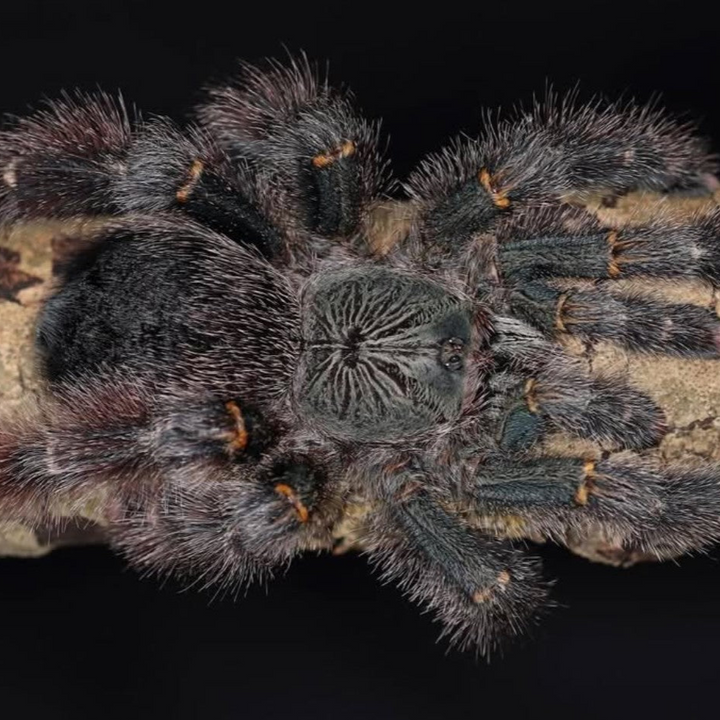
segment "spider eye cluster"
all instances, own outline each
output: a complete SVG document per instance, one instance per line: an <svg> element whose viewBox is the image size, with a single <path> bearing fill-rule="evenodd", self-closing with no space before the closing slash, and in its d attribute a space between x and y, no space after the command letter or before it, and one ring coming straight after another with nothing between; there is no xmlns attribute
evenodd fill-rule
<svg viewBox="0 0 720 720"><path fill-rule="evenodd" d="M332 436L378 441L402 437L427 430L457 417L463 398L465 361L471 333L470 311L462 302L432 282L385 269L342 270L321 276L305 299L304 350L296 377L296 396L300 415Z"/></svg>
<svg viewBox="0 0 720 720"><path fill-rule="evenodd" d="M465 341L461 338L456 337L452 337L443 341L440 346L440 360L443 366L448 370L453 372L457 372L462 370L464 366L464 353L466 345Z"/></svg>

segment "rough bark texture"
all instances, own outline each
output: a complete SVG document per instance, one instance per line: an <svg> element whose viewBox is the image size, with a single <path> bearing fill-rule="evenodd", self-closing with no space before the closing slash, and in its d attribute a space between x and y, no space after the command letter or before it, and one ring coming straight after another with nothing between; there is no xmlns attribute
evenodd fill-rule
<svg viewBox="0 0 720 720"><path fill-rule="evenodd" d="M35 223L0 231L0 415L13 410L30 394L43 392L33 356L34 321L43 297L52 289L53 267L71 250L76 238L96 223L75 221L70 223ZM647 452L661 461L694 463L720 460L720 365L714 360L685 360L631 356L607 344L590 348L574 342L566 342L567 350L580 357L592 371L610 369L628 374L633 382L652 396L666 411L669 431L659 447ZM62 533L51 533L43 528L31 528L10 520L0 520L0 555L38 556L60 545L102 542L103 517L92 510L94 503L90 502L82 516L68 518ZM708 211L720 205L719 191L710 197L670 199L647 194L635 194L622 198L611 207L601 198L587 205L589 211L598 214L608 225L639 224L663 208L682 214ZM398 202L377 207L367 227L373 249L382 252L403 237L410 219L407 207ZM627 553L609 538L599 535L592 537L567 537L567 545L571 550L590 559L616 565L628 565L647 558ZM701 282L672 282L659 286L653 281L653 290L659 290L670 300L690 302L720 311L720 293ZM354 547L357 522L368 510L359 497L349 508L345 520L338 529L338 552ZM555 454L598 453L598 448L557 435L546 440L545 449ZM507 528L508 536L519 536L517 529ZM66 516L61 503L57 505L57 515Z"/></svg>

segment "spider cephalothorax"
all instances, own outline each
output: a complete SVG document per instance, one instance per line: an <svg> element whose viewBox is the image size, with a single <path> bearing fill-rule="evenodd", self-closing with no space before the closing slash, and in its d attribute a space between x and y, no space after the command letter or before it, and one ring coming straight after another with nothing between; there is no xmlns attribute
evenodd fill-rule
<svg viewBox="0 0 720 720"><path fill-rule="evenodd" d="M240 81L211 91L195 126L180 130L170 120L130 118L122 105L103 95L62 100L0 134L0 220L13 223L40 217L101 216L61 274L60 289L45 302L36 338L49 388L40 406L4 420L0 430L0 512L37 522L59 496L69 505L100 496L113 544L137 565L227 584L265 574L307 548L330 548L349 499L362 497L370 511L358 521L364 547L383 573L439 616L453 640L488 651L503 630L519 631L542 604L547 591L535 559L504 537L511 526L524 535L558 540L599 529L625 546L662 557L705 547L720 537L720 469L653 466L636 452L659 442L665 419L653 400L618 376L591 376L555 339L608 340L634 352L717 358L720 345L720 322L709 309L620 290L614 282L628 277L696 277L720 285L720 213L680 221L662 212L652 222L622 229L605 227L576 203L592 194L618 195L634 189L701 193L713 163L692 131L655 110L632 106L577 105L551 98L530 112L490 126L482 140L461 142L426 160L406 184L410 222L406 237L392 249L372 253L365 234L372 210L388 187L376 126L359 118L348 95L333 91L304 62L244 69ZM602 450L591 456L543 456L541 441L553 430L596 442Z"/></svg>

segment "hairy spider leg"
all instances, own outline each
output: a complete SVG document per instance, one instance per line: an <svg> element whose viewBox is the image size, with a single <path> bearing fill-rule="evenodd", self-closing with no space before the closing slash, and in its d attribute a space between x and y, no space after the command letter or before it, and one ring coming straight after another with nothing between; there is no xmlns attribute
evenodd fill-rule
<svg viewBox="0 0 720 720"><path fill-rule="evenodd" d="M199 121L217 140L231 158L250 158L257 172L267 178L283 204L283 214L289 231L295 226L303 231L327 237L348 236L356 231L368 204L378 197L386 183L386 166L379 148L379 125L365 120L356 112L350 94L332 89L303 56L284 66L270 60L264 68L244 64L239 75L226 84L209 89L207 101L197 109Z"/></svg>
<svg viewBox="0 0 720 720"><path fill-rule="evenodd" d="M371 562L378 567L383 579L395 582L410 599L433 611L444 627L443 636L462 648L473 648L482 655L489 655L503 634L519 634L532 622L540 606L545 604L548 586L541 578L539 561L506 541L498 540L466 525L463 520L440 505L426 487L433 481L428 478L408 478L396 495L388 496L368 525L364 539Z"/></svg>
<svg viewBox="0 0 720 720"><path fill-rule="evenodd" d="M339 511L339 502L328 486L327 473L320 462L283 444L261 413L240 400L199 399L200 394L109 377L95 376L56 386L53 396L2 426L0 433L0 496L4 513L32 522L57 523L55 512L61 504L70 509L91 502L110 521L112 541L122 548L132 562L154 569L204 568L219 581L234 585L263 570L286 562L307 544L330 545L331 517Z"/></svg>
<svg viewBox="0 0 720 720"><path fill-rule="evenodd" d="M104 94L67 96L0 133L0 221L14 221L38 218L168 212L180 213L257 250L267 258L288 262L293 237L313 245L311 234L330 237L354 233L369 203L379 195L385 182L385 170L378 148L378 127L357 116L348 95L336 92L317 78L307 62L300 61L287 68L272 65L265 72L247 65L235 84L213 90L198 114L204 126L181 129L165 118L146 120L130 115L122 101Z"/></svg>
<svg viewBox="0 0 720 720"><path fill-rule="evenodd" d="M576 437L586 438L612 448L643 448L651 446L660 440L666 431L664 414L652 399L617 376L590 376L578 361L547 340L534 328L512 317L495 316L495 337L491 347L498 367L490 382L492 392L486 413L499 447L509 451L528 449L549 429L562 430Z"/></svg>
<svg viewBox="0 0 720 720"><path fill-rule="evenodd" d="M490 459L476 468L468 469L463 497L491 526L506 527L510 525L522 534L537 533L563 543L571 531L583 533L600 528L609 539L660 557L700 550L716 542L720 534L720 474L717 468L684 469L671 466L660 471L638 456L597 460L578 458L514 458Z"/></svg>
<svg viewBox="0 0 720 720"><path fill-rule="evenodd" d="M648 293L613 290L613 280L637 277L662 278L698 278L716 286L720 280L720 210L681 223L667 218L643 227L603 229L589 216L574 218L574 233L557 227L548 232L547 224L554 219L560 226L563 212L545 210L526 220L521 231L510 222L499 234L495 262L503 282L511 287L503 299L506 309L529 321L550 337L566 333L591 341L609 340L632 351L690 357L718 358L720 350L720 321L711 309L693 305L667 303ZM591 288L556 287L553 281L566 278L578 278L606 282Z"/></svg>
<svg viewBox="0 0 720 720"><path fill-rule="evenodd" d="M488 121L484 136L479 140L461 140L426 159L408 180L407 189L420 213L416 228L416 250L425 258L428 244L435 249L434 262L457 255L478 234L488 231L497 220L523 211L526 207L555 203L570 198L580 200L597 193L620 194L636 188L659 191L702 186L704 176L717 168L705 141L696 136L692 127L669 118L660 109L632 105L594 103L579 106L572 95L562 101L551 93L546 101L501 122Z"/></svg>
<svg viewBox="0 0 720 720"><path fill-rule="evenodd" d="M3 165L3 191L0 195L0 220L13 222L47 217L110 216L131 213L170 212L183 214L233 238L253 246L268 257L280 252L282 243L278 232L263 214L257 184L242 163L230 161L208 135L197 129L189 129L185 134L168 119L158 119L146 122L129 114L121 100L99 93L94 95L79 95L49 103L47 108L20 120L15 127L0 134L0 161Z"/></svg>

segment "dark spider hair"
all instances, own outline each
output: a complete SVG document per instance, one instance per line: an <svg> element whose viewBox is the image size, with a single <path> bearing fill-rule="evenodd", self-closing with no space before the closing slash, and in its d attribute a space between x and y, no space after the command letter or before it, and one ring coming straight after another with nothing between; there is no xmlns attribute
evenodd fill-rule
<svg viewBox="0 0 720 720"><path fill-rule="evenodd" d="M238 80L210 91L193 126L181 129L167 118L144 120L107 95L66 97L0 133L0 219L11 224L43 217L99 216L102 220L63 270L59 288L44 304L36 340L50 390L38 405L3 421L0 431L0 512L30 522L47 521L58 498L73 507L99 496L114 547L139 566L227 585L266 575L302 550L330 548L349 500L366 502L369 511L357 521L368 557L413 599L434 610L452 641L487 654L502 634L520 632L547 599L538 561L499 532L509 526L559 542L600 529L629 548L663 557L706 547L720 536L719 468L657 467L637 452L658 443L666 429L663 414L652 399L617 376L591 375L555 341L561 336L615 343L634 352L718 358L720 322L708 309L615 288L619 277L695 277L720 285L720 212L680 221L664 213L640 227L608 228L575 203L596 192L614 196L638 189L702 193L715 162L693 130L653 108L556 99L488 126L480 140L460 140L424 161L406 184L411 219L407 237L388 252L372 252L366 242L367 222L390 188L377 125L361 119L349 94L334 90L302 59L286 65L244 66ZM539 444L552 430L597 442L594 456L547 457Z"/></svg>

